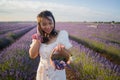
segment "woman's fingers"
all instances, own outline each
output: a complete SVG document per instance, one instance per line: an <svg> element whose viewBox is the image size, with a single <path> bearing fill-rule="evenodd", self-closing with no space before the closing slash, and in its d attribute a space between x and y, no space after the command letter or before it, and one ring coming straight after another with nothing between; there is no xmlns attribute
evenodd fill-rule
<svg viewBox="0 0 120 80"><path fill-rule="evenodd" d="M61 51L66 47L63 45L61 45Z"/></svg>
<svg viewBox="0 0 120 80"><path fill-rule="evenodd" d="M58 47L58 51L61 51L61 45L59 43Z"/></svg>
<svg viewBox="0 0 120 80"><path fill-rule="evenodd" d="M58 47L57 45L54 49L54 51L58 51Z"/></svg>
<svg viewBox="0 0 120 80"><path fill-rule="evenodd" d="M65 47L63 44L60 44L60 51L62 51Z"/></svg>
<svg viewBox="0 0 120 80"><path fill-rule="evenodd" d="M56 51L63 51L61 50L65 48L66 47L62 44L59 44L53 49Z"/></svg>

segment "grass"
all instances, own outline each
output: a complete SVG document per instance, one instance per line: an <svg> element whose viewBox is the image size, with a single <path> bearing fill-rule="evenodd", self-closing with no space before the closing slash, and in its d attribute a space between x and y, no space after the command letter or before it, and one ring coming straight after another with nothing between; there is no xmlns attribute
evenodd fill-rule
<svg viewBox="0 0 120 80"><path fill-rule="evenodd" d="M113 46L109 46L101 42L89 39L85 38L79 38L72 36L70 36L70 38L78 42L83 45L84 45L89 48L93 49L95 51L100 53L100 54L108 59L116 64L119 64L120 66L120 61L119 63L120 59L120 49L116 48Z"/></svg>
<svg viewBox="0 0 120 80"><path fill-rule="evenodd" d="M115 35L111 34L107 35L104 33L105 34L100 33L102 34L98 36L95 34L93 34L93 36L101 39L106 40L112 43L120 44L120 42L117 38L113 37L116 35L114 34ZM119 38L119 37L118 36L118 38Z"/></svg>
<svg viewBox="0 0 120 80"><path fill-rule="evenodd" d="M103 68L102 66L101 68L101 64L94 61L92 58L85 55L85 52L81 52L81 53L75 49L73 49L72 52L74 55L73 55L75 58L73 62L71 64L72 68L76 69L77 73L79 77L78 76L79 80L119 80L120 78L120 77L115 74L116 73L111 71L111 70Z"/></svg>

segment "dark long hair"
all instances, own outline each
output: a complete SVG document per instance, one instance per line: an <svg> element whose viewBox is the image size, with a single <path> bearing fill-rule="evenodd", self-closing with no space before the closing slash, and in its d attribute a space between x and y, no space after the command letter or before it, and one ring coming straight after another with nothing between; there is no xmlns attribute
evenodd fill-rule
<svg viewBox="0 0 120 80"><path fill-rule="evenodd" d="M43 39L42 38L42 43L45 43L49 41L49 40L48 36L57 36L56 35L58 34L56 30L55 29L55 20L53 15L50 11L46 10L44 11L42 11L42 12L38 14L37 19L37 24L38 22L37 30L39 34L40 32L40 36L41 35ZM41 25L40 24L42 20L40 19L45 18L47 18L48 20L48 17L52 17L54 23L54 27L50 34L47 36L46 34L48 34L41 29Z"/></svg>

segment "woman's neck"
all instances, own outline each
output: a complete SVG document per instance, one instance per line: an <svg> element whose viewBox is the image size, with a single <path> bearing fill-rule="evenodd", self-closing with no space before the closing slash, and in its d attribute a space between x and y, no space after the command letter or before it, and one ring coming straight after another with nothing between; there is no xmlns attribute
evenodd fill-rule
<svg viewBox="0 0 120 80"><path fill-rule="evenodd" d="M50 38L49 36L49 41L45 43L48 44L52 43L56 41L57 36L51 36Z"/></svg>

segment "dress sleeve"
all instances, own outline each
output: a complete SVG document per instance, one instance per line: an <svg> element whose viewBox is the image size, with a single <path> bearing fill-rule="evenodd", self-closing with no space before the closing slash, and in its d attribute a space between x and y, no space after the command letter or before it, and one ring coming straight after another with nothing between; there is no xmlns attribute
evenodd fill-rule
<svg viewBox="0 0 120 80"><path fill-rule="evenodd" d="M66 49L68 49L72 47L72 44L70 42L68 32L64 30L63 29L60 33L59 42L64 45Z"/></svg>

